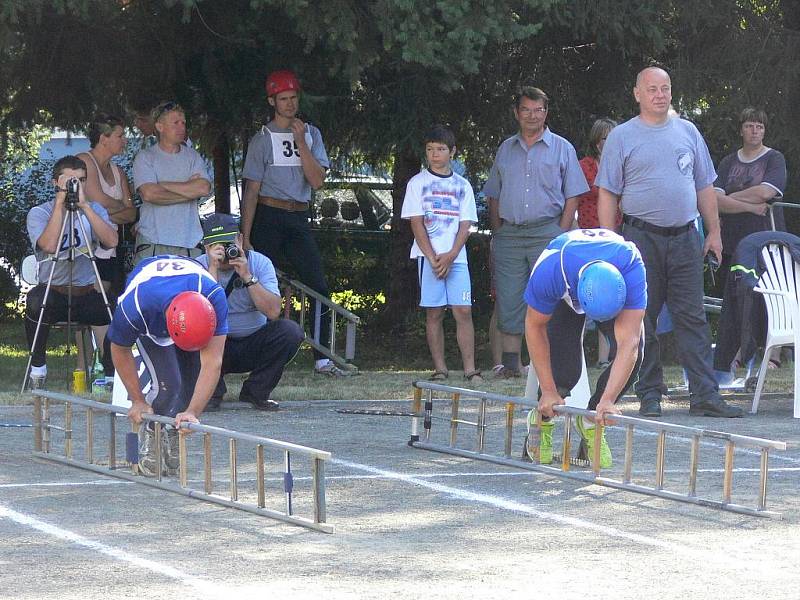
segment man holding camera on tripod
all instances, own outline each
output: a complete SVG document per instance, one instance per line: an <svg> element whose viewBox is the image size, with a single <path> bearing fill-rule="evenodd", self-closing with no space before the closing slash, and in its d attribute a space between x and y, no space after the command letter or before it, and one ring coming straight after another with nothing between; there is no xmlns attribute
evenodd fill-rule
<svg viewBox="0 0 800 600"><path fill-rule="evenodd" d="M98 347L102 348L105 334L110 318L105 299L98 291L97 275L88 252L88 244L98 243L105 248L114 248L118 241L116 226L112 225L106 210L98 203L88 201L85 195L86 166L83 161L74 156L66 156L55 163L53 171L53 183L56 190L55 199L31 208L27 216L27 230L40 268L38 276L39 283L27 295L25 318L26 335L31 352L30 389L43 388L47 372L45 354L50 325L59 321L68 321L94 326Z"/></svg>
<svg viewBox="0 0 800 600"><path fill-rule="evenodd" d="M297 323L289 319L280 319L281 299L275 270L269 258L254 250L243 250L242 240L235 217L222 213L210 214L203 222L205 254L197 259L225 290L228 303L228 334L226 339L219 382L206 410L211 411L219 410L226 388L223 377L227 373L251 372L241 389L239 401L250 403L257 410L278 411L278 403L270 399L271 392L278 384L285 366L295 355L304 339L304 333Z"/></svg>

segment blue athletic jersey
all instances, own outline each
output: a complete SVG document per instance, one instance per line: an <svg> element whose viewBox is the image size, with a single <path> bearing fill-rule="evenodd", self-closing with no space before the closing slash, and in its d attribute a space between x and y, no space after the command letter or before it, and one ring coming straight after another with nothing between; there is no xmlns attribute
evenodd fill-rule
<svg viewBox="0 0 800 600"><path fill-rule="evenodd" d="M647 289L645 268L640 254L635 244L608 230L602 229L579 229L564 233L550 242L534 265L524 296L527 304L539 312L549 315L553 313L559 301L563 300L577 313L583 313L577 298L578 279L582 268L592 262L600 260L614 265L621 272L626 284L626 298L623 309L645 309L647 304Z"/></svg>
<svg viewBox="0 0 800 600"><path fill-rule="evenodd" d="M225 335L228 331L227 317L228 309L225 291L197 261L183 256L162 255L145 259L138 264L128 277L126 288L120 297L108 331L109 340L120 346L132 346L140 336L147 336L163 347L173 343L168 333L165 314L169 305L178 294L184 291L198 291L210 301L216 313L216 326L215 335Z"/></svg>

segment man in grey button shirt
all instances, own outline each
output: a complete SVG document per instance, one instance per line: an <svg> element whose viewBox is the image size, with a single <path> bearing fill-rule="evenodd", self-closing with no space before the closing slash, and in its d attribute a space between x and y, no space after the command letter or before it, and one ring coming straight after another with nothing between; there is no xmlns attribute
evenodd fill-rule
<svg viewBox="0 0 800 600"><path fill-rule="evenodd" d="M655 324L665 301L672 317L681 362L688 375L690 395L690 414L720 417L739 417L744 413L740 408L728 405L721 399L713 371L710 334L703 307L703 256L711 252L718 260L723 255L716 197L713 185L716 176L706 144L696 127L687 120L670 116L671 78L662 68L648 67L638 74L633 94L640 107L640 115L611 130L604 147L596 184L599 188L598 215L601 227L613 229L619 206L624 214L623 236L639 247L647 271L648 299L645 323L645 351L636 391L641 401L639 414L649 417L659 417L663 373ZM703 218L707 234L704 244L693 224L699 213Z"/></svg>
<svg viewBox="0 0 800 600"><path fill-rule="evenodd" d="M577 159L576 151L569 141L551 132L546 124L549 99L543 91L534 87L523 87L517 95L513 111L519 126L519 132L502 143L498 151L488 179L483 189L488 201L493 250L498 328L502 335L503 355L501 377L520 376L520 353L526 308L523 296L533 266L548 243L572 225L579 196L589 189Z"/></svg>
<svg viewBox="0 0 800 600"><path fill-rule="evenodd" d="M168 254L195 257L203 252L198 248L202 235L198 211L198 200L211 192L211 184L204 161L198 152L186 144L186 121L183 109L176 102L165 102L151 112L158 138L158 143L142 150L136 156L133 166L134 186L143 200L137 232L135 262L154 255Z"/></svg>

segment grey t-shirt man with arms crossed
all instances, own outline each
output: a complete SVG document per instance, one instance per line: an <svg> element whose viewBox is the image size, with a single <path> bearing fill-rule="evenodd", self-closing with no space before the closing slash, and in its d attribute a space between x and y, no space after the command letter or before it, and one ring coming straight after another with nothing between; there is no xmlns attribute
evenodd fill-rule
<svg viewBox="0 0 800 600"><path fill-rule="evenodd" d="M211 184L204 161L198 152L186 144L186 123L183 109L173 101L158 106L152 113L158 138L158 143L140 151L136 156L133 166L134 185L143 199L137 233L135 263L154 255L169 254L194 257L202 253L198 245L202 238L202 229L199 221L198 202L200 198L209 194L211 190Z"/></svg>

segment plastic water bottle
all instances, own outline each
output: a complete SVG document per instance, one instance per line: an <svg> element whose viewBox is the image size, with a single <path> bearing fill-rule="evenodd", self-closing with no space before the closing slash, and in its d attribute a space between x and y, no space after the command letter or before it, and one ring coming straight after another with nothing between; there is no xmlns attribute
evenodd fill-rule
<svg viewBox="0 0 800 600"><path fill-rule="evenodd" d="M97 391L96 388L105 386L105 373L100 358L99 350L95 350L93 366L91 371L92 387L93 392Z"/></svg>

